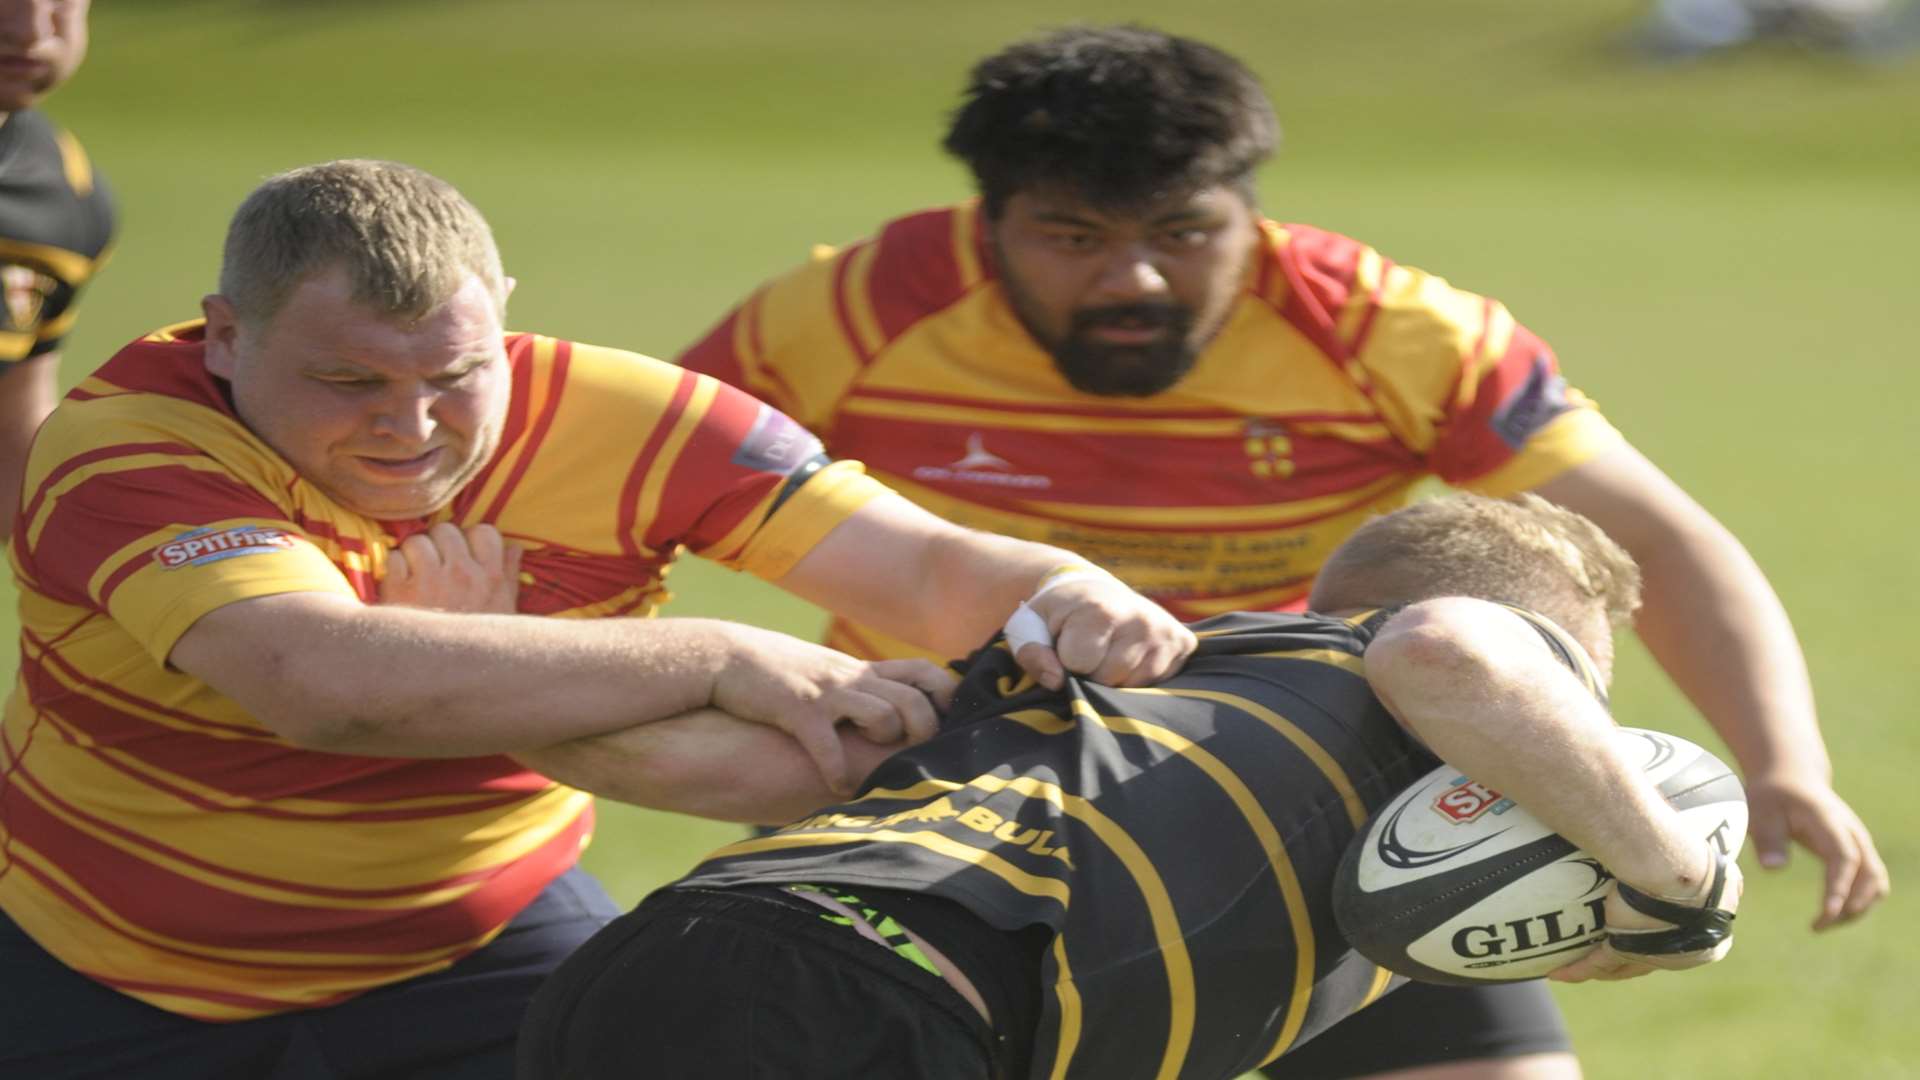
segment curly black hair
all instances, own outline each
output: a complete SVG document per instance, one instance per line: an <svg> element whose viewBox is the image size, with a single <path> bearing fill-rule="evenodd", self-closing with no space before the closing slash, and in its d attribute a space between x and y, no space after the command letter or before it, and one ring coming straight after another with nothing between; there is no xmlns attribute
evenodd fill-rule
<svg viewBox="0 0 1920 1080"><path fill-rule="evenodd" d="M943 146L970 167L989 216L998 216L1013 193L1037 186L1060 186L1100 207L1137 207L1161 195L1224 184L1236 186L1251 200L1253 169L1274 151L1279 129L1270 104L1256 77L1232 56L1211 46L1141 26L1114 27L1075 26L1015 44L976 64Z"/></svg>

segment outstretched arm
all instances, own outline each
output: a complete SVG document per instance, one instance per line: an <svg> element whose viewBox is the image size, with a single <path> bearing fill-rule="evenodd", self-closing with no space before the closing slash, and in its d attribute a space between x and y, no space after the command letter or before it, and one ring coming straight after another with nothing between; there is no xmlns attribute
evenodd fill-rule
<svg viewBox="0 0 1920 1080"><path fill-rule="evenodd" d="M1822 929L1863 915L1889 890L1889 876L1868 829L1832 786L1832 768L1819 727L1804 657L1787 615L1767 580L1741 543L1649 460L1624 446L1542 484L1536 493L1590 518L1634 556L1644 575L1645 602L1637 623L1638 634L1670 676L1727 743L1742 770L1751 816L1750 835L1762 867L1784 866L1790 839L1808 847L1825 865L1825 886L1814 928Z"/></svg>
<svg viewBox="0 0 1920 1080"><path fill-rule="evenodd" d="M1049 626L1056 646L1023 651L1021 661L1045 686L1059 687L1063 668L1112 686L1137 686L1156 681L1178 670L1197 643L1191 632L1168 613L1115 578L1062 549L958 527L891 493L872 500L841 524L775 584L820 605L945 655L962 656L985 642L1025 600ZM1053 571L1075 568L1035 598Z"/></svg>
<svg viewBox="0 0 1920 1080"><path fill-rule="evenodd" d="M1365 660L1368 682L1395 717L1447 763L1507 796L1597 860L1619 879L1648 894L1699 903L1712 885L1715 858L1703 837L1693 835L1639 768L1619 751L1613 720L1591 693L1545 648L1537 633L1516 616L1494 604L1461 598L1446 598L1413 605L1390 620L1367 648ZM1645 973L1651 966L1622 961L1589 974L1615 978ZM1738 868L1728 867L1731 880L1719 906L1732 911L1739 898ZM1690 959L1695 964L1717 959L1722 950Z"/></svg>

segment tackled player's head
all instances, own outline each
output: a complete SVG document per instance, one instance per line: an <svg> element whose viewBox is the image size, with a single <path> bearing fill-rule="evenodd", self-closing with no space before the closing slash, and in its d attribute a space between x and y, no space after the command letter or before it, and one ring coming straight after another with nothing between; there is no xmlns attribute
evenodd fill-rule
<svg viewBox="0 0 1920 1080"><path fill-rule="evenodd" d="M1041 188L1062 189L1103 210L1133 210L1172 193L1227 185L1252 202L1252 176L1257 166L1272 153L1278 137L1277 121L1257 78L1235 58L1212 46L1137 26L1069 28L1015 44L979 62L972 71L963 106L955 114L943 146L970 167L989 216L998 217L1013 193Z"/></svg>
<svg viewBox="0 0 1920 1080"><path fill-rule="evenodd" d="M1445 596L1464 596L1521 606L1553 620L1584 647L1603 674L1611 675L1613 626L1626 623L1640 604L1640 573L1632 557L1587 518L1528 493L1505 500L1462 494L1420 502L1367 522L1341 545L1324 566L1308 600L1313 610L1330 611L1385 607Z"/></svg>

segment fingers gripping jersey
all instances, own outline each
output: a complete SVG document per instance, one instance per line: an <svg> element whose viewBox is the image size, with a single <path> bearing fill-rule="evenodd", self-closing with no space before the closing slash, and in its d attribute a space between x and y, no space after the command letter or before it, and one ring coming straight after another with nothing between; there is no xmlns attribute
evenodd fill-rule
<svg viewBox="0 0 1920 1080"><path fill-rule="evenodd" d="M1046 1004L1032 1076L1129 1078L1238 1075L1339 1020L1386 989L1386 976L1348 952L1334 924L1329 899L1332 869L1367 813L1436 763L1386 713L1365 684L1360 657L1374 624L1313 616L1232 614L1199 625L1200 652L1180 675L1151 690L1115 690L1075 681L1064 695L1038 690L998 644L973 658L944 734L885 763L858 800L716 853L684 881L701 886L790 881L918 889L957 901L1003 930L1041 923L1058 933L1045 968Z"/></svg>
<svg viewBox="0 0 1920 1080"><path fill-rule="evenodd" d="M773 409L714 381L641 356L530 335L508 335L513 394L499 449L480 475L432 520L381 523L350 512L308 483L242 424L204 365L200 325L187 323L131 345L72 392L43 429L28 465L24 505L11 550L21 594L21 674L0 732L0 908L69 967L159 1007L203 1019L238 1019L341 1001L366 989L444 967L482 945L577 857L591 829L590 800L503 757L401 761L292 748L215 690L165 663L177 639L204 613L250 597L316 590L373 602L391 544L438 521L492 524L525 548L521 611L572 618L648 614L665 598L661 576L681 546L758 573L777 576L878 488L850 465L828 466L769 514L791 471L816 456L817 442Z"/></svg>
<svg viewBox="0 0 1920 1080"><path fill-rule="evenodd" d="M1564 383L1551 350L1497 303L1390 260L1360 242L1310 227L1267 222L1241 296L1190 374L1167 392L1136 400L1083 394L1068 385L1014 315L986 245L976 203L896 219L873 238L824 256L762 288L682 357L683 364L760 394L821 435L835 457L863 460L878 478L939 515L974 528L1064 546L1098 562L1184 618L1297 605L1331 550L1367 518L1400 506L1425 476L1498 496L1528 488L1617 444L1619 437L1584 396ZM872 629L839 620L829 642L864 656L914 653Z"/></svg>
<svg viewBox="0 0 1920 1080"><path fill-rule="evenodd" d="M116 222L111 194L77 141L33 109L10 113L0 124L0 289L4 289L4 310L0 312L0 365L54 351L73 324L73 300L104 261Z"/></svg>

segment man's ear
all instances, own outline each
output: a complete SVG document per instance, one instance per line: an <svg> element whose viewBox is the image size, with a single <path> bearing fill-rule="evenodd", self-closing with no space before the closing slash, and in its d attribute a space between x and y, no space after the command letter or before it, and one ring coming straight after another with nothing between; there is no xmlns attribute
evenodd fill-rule
<svg viewBox="0 0 1920 1080"><path fill-rule="evenodd" d="M231 380L236 366L236 352L239 330L237 317L231 304L225 297L218 294L209 294L202 298L202 309L206 324L204 337L205 343L204 364L208 371L218 377Z"/></svg>

